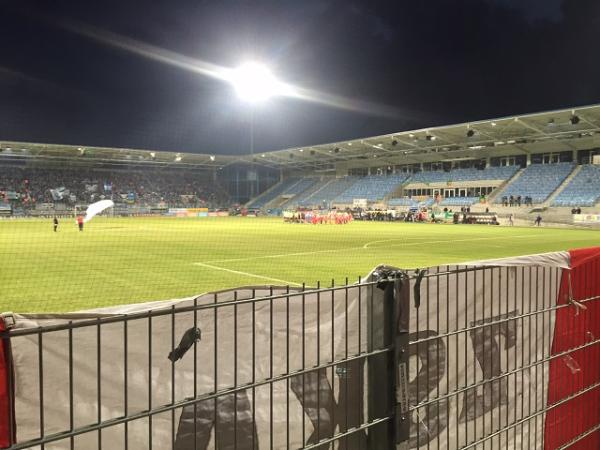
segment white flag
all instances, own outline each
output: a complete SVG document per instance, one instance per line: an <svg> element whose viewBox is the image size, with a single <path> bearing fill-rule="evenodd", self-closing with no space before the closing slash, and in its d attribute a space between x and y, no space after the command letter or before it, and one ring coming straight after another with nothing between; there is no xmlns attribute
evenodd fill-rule
<svg viewBox="0 0 600 450"><path fill-rule="evenodd" d="M84 220L84 222L88 222L90 220L95 216L108 208L113 207L115 203L111 200L102 200L88 206Z"/></svg>

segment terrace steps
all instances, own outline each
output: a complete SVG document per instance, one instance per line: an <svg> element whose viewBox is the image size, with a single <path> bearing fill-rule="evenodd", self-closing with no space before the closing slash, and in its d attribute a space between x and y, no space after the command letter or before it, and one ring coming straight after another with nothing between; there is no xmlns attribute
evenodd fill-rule
<svg viewBox="0 0 600 450"><path fill-rule="evenodd" d="M495 201L496 197L521 176L525 169L521 168L509 179L497 187L491 194L487 199L487 203L491 204Z"/></svg>
<svg viewBox="0 0 600 450"><path fill-rule="evenodd" d="M281 198L281 194L275 197L275 198L268 202L263 206L266 208L272 208L277 206L278 205L282 204ZM299 178L296 183L292 184L285 190L288 191L294 188L298 185L303 182L304 178Z"/></svg>
<svg viewBox="0 0 600 450"><path fill-rule="evenodd" d="M262 198L268 195L272 191L278 187L283 181L281 179L280 181L276 183L263 192L259 195L249 200L245 205L246 207L250 207Z"/></svg>
<svg viewBox="0 0 600 450"><path fill-rule="evenodd" d="M306 199L307 202L312 199L314 199L315 195L317 194L327 187L336 180L334 179L336 178L331 178L327 183L320 187L315 191L309 195Z"/></svg>

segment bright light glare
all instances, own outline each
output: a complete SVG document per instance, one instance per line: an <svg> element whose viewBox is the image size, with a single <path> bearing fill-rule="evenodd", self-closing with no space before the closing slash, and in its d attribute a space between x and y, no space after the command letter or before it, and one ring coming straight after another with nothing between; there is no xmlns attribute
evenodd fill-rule
<svg viewBox="0 0 600 450"><path fill-rule="evenodd" d="M291 95L292 91L290 87L279 81L275 77L266 66L254 62L250 62L242 65L233 71L230 77L230 81L241 99L252 103L256 103L264 101L274 96L283 95Z"/></svg>

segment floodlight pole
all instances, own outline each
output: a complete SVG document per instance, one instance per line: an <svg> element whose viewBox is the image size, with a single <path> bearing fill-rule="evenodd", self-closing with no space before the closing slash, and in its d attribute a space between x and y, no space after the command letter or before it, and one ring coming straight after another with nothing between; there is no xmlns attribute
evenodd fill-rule
<svg viewBox="0 0 600 450"><path fill-rule="evenodd" d="M255 113L254 108L254 104L251 103L249 106L250 116L250 145L251 163L251 167L254 171L255 177L256 179L255 192L252 192L255 189L251 189L251 194L255 196L258 195L259 191L258 166L254 162L254 149L255 145L254 138L254 120Z"/></svg>

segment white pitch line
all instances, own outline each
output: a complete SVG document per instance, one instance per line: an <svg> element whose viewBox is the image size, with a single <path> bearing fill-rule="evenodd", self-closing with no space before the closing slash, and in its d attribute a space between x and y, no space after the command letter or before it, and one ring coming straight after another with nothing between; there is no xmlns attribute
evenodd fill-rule
<svg viewBox="0 0 600 450"><path fill-rule="evenodd" d="M293 256L299 256L316 254L323 253L345 251L359 249L363 247L352 247L350 248L344 248L336 249L322 250L303 252L281 254L269 255L258 256L252 257L238 258L230 259L214 260L208 262L212 263L231 262L247 261L259 259L277 258Z"/></svg>
<svg viewBox="0 0 600 450"><path fill-rule="evenodd" d="M266 255L251 257L216 260L207 261L210 263L236 262L245 261L251 261L260 259L279 258L294 256L301 256L325 253L356 250L367 249L374 249L371 247L364 247L368 245L381 242L387 242L400 240L417 239L421 240L418 242L409 242L398 244L393 244L388 247L410 246L428 244L459 242L467 242L483 240L493 240L513 238L532 238L540 236L526 235L516 235L512 236L507 236L485 237L462 239L436 240L432 241L425 238L396 238L387 240L373 241L367 243L359 247L354 247L335 249L301 252L293 253ZM192 263L195 264L206 264L204 263Z"/></svg>
<svg viewBox="0 0 600 450"><path fill-rule="evenodd" d="M211 269L223 271L240 275L248 276L252 277L271 281L275 281L283 284L301 286L301 284L285 280L281 280L281 279L254 274L247 272L239 271L225 268L204 263L197 262L192 264L196 265L206 267Z"/></svg>
<svg viewBox="0 0 600 450"><path fill-rule="evenodd" d="M370 245L377 243L391 242L395 241L404 240L426 240L426 238L422 237L404 237L400 238L396 238L381 240L371 241L364 244L362 248L365 249L369 248Z"/></svg>

